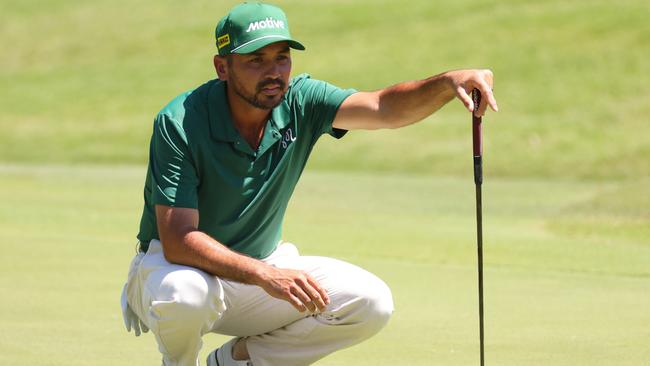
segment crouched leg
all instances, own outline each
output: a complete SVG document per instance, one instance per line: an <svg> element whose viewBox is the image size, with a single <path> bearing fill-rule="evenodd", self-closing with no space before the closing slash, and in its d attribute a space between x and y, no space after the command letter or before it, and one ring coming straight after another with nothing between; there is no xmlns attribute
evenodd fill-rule
<svg viewBox="0 0 650 366"><path fill-rule="evenodd" d="M383 281L371 273L351 264L330 258L316 257L301 257L290 262L274 263L280 267L289 267L307 271L327 290L330 302L325 311L306 317L284 327L268 333L247 338L248 351L255 366L301 366L308 365L333 352L356 344L373 336L386 325L393 311L393 303L391 291Z"/></svg>
<svg viewBox="0 0 650 366"><path fill-rule="evenodd" d="M193 366L198 364L198 354L202 345L201 336L210 331L225 309L221 284L217 278L194 268L169 264L150 273L144 282L143 297L143 307L149 307L142 312L143 319L155 335L159 349L163 356L163 365Z"/></svg>

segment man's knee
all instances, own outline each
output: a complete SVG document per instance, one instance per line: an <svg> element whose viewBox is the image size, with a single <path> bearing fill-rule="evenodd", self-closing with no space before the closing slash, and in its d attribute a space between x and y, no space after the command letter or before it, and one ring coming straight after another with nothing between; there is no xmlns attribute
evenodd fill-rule
<svg viewBox="0 0 650 366"><path fill-rule="evenodd" d="M381 280L377 279L377 281L365 295L365 324L366 331L371 334L375 334L385 326L389 320L393 312L394 308L392 294L388 286Z"/></svg>
<svg viewBox="0 0 650 366"><path fill-rule="evenodd" d="M203 333L207 331L218 318L224 310L221 286L218 279L193 269L185 268L179 266L177 270L151 274L147 282L147 288L150 298L149 321L157 324L151 324L152 329L160 328L161 323L166 323L167 328L171 323L175 323L172 328L180 327L194 330Z"/></svg>
<svg viewBox="0 0 650 366"><path fill-rule="evenodd" d="M363 339L370 337L380 331L388 322L393 312L394 308L392 294L388 286L378 278L373 276L364 282L362 286L348 292L346 296L339 298L340 303L335 305L331 310L322 314L328 322L335 325L352 325L356 332L358 338Z"/></svg>

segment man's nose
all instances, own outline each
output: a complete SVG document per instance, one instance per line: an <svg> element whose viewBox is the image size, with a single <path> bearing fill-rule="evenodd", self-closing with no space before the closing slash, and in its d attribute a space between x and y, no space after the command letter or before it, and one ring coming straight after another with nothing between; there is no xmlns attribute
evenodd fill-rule
<svg viewBox="0 0 650 366"><path fill-rule="evenodd" d="M276 79L280 77L281 75L281 71L280 73L281 68L279 64L276 62L272 62L267 70L266 76L267 78Z"/></svg>

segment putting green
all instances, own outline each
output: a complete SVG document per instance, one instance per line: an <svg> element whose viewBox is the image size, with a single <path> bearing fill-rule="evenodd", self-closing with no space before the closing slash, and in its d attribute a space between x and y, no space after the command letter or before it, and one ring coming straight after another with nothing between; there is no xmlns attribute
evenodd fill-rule
<svg viewBox="0 0 650 366"><path fill-rule="evenodd" d="M487 176L484 187L486 342L486 363L505 365L641 365L650 358L648 325L650 321L650 215L643 191L649 181L599 183L493 179ZM0 306L0 365L132 365L157 364L159 360L154 340L150 333L137 339L123 330L118 299L134 247L145 167L47 166L3 165L0 169L0 244L0 292L4 294ZM473 192L472 176L458 178L373 174L307 172L298 188L286 219L285 238L298 243L303 253L329 255L360 264L384 278L393 289L397 312L385 330L367 343L336 354L318 363L324 366L395 364L424 365L465 365L478 363L478 341ZM206 335L203 355L224 340L220 335Z"/></svg>

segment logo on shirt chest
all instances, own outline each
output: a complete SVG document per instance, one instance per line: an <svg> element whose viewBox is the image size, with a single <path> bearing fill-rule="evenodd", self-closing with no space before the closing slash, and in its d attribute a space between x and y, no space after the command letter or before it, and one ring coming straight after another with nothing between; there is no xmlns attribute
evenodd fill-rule
<svg viewBox="0 0 650 366"><path fill-rule="evenodd" d="M280 143L283 149L287 149L289 145L297 139L297 138L292 128L288 128L284 133L284 134Z"/></svg>

